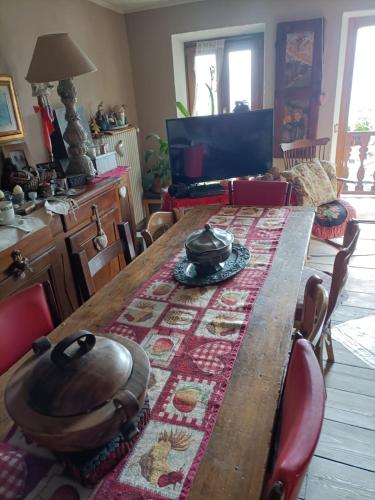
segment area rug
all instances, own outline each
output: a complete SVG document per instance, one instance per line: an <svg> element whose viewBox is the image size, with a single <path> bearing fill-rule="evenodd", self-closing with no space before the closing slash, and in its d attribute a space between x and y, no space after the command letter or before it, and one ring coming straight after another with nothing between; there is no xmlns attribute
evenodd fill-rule
<svg viewBox="0 0 375 500"><path fill-rule="evenodd" d="M375 369L375 314L358 319L352 320L339 324L332 328L332 338L339 342L371 368Z"/></svg>

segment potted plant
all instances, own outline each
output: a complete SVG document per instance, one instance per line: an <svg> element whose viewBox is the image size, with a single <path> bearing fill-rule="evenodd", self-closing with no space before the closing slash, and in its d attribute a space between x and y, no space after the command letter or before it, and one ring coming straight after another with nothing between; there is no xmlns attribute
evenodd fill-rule
<svg viewBox="0 0 375 500"><path fill-rule="evenodd" d="M146 140L152 139L157 142L158 148L145 150L144 159L146 167L146 172L143 177L143 187L145 191L151 191L155 193L160 193L162 188L167 186L170 182L171 176L169 158L169 148L167 140L163 139L158 134L151 133L146 136Z"/></svg>

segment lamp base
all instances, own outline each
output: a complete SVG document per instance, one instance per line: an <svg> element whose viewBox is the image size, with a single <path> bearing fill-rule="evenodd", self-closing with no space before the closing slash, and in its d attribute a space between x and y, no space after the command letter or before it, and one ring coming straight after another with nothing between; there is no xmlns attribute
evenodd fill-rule
<svg viewBox="0 0 375 500"><path fill-rule="evenodd" d="M81 124L76 110L77 92L72 79L60 80L57 88L57 92L66 108L65 118L67 122L67 126L63 136L64 139L69 145L68 151L69 155L69 163L67 173L71 175L82 174L88 177L94 177L96 173L94 166L91 160L86 154L86 147L85 145L87 138L86 134Z"/></svg>
<svg viewBox="0 0 375 500"><path fill-rule="evenodd" d="M81 156L70 159L66 173L69 175L85 174L88 177L94 177L96 174L95 168L93 164L91 159L86 155L81 155Z"/></svg>

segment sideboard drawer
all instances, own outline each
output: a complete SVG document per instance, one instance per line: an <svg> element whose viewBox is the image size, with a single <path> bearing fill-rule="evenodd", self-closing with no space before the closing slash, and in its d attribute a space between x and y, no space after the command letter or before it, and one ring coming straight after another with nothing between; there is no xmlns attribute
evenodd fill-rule
<svg viewBox="0 0 375 500"><path fill-rule="evenodd" d="M53 237L48 227L47 226L28 234L22 238L15 244L0 252L0 282L8 276L9 269L14 262L13 256L13 251L18 250L20 251L23 257L29 258L33 255L36 254L52 244L53 244Z"/></svg>
<svg viewBox="0 0 375 500"><path fill-rule="evenodd" d="M62 217L64 229L67 232L73 228L87 224L88 224L94 220L93 215L93 206L94 204L98 206L99 214L102 215L118 205L118 196L114 189L110 190L98 195L94 198L88 200L83 203L77 208L73 210L67 215L63 215Z"/></svg>

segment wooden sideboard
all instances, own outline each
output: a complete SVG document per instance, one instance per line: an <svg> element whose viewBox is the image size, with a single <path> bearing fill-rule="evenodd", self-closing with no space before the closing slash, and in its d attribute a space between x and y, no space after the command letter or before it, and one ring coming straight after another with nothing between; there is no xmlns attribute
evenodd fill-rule
<svg viewBox="0 0 375 500"><path fill-rule="evenodd" d="M85 191L74 197L78 207L66 215L53 215L50 224L36 231L19 238L17 242L4 249L0 253L0 301L12 294L37 282L50 281L61 318L64 319L83 303L80 284L73 267L71 257L72 253L85 249L90 259L96 252L93 240L97 233L97 226L93 211L93 205L97 205L103 228L110 243L119 238L117 230L117 224L122 221L128 221L135 236L135 228L130 184L127 171L121 177L107 179L94 184L85 186ZM121 257L111 262L95 276L95 284L98 289L111 280L126 264ZM24 278L17 277L13 265L14 261L13 254L18 250L29 262L30 270L26 271Z"/></svg>

